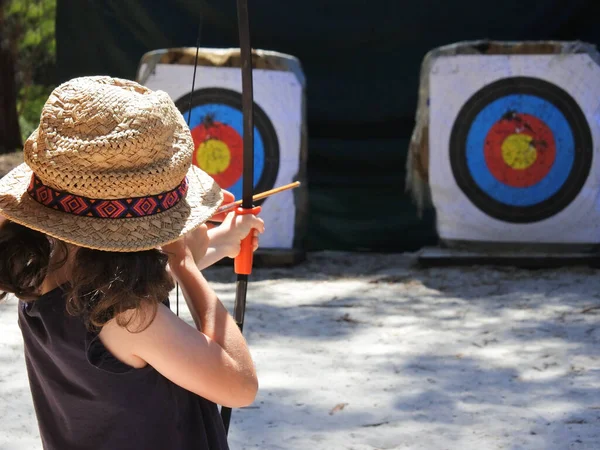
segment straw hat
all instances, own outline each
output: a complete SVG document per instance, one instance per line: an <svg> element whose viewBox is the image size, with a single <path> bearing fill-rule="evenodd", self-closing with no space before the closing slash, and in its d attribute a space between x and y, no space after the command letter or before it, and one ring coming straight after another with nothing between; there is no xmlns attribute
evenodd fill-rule
<svg viewBox="0 0 600 450"><path fill-rule="evenodd" d="M220 188L209 175L191 164L194 147L190 132L181 114L165 92L151 90L132 81L101 76L76 78L61 85L54 90L43 108L39 126L26 141L24 149L24 162L0 180L0 214L15 222L70 243L89 248L108 251L139 251L153 248L176 240L184 234L202 224L213 215L223 198Z"/></svg>

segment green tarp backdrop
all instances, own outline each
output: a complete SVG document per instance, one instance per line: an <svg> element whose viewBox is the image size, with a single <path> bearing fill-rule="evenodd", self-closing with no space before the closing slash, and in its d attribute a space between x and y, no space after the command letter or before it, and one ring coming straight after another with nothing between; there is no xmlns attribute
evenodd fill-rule
<svg viewBox="0 0 600 450"><path fill-rule="evenodd" d="M485 1L481 0L422 0L410 2L399 0L249 0L253 47L287 53L300 58L307 80L309 146L308 175L310 211L307 249L369 250L374 251L409 251L436 242L433 211L427 211L420 219L408 195L404 191L407 148L414 121L421 60L426 52L435 47L458 41L476 39L519 40L557 39L600 43L600 0ZM145 52L155 49L186 46L195 47L198 29L201 23L201 47L239 47L235 0L57 0L57 67L59 82L81 75L105 74L133 79L140 59Z"/></svg>

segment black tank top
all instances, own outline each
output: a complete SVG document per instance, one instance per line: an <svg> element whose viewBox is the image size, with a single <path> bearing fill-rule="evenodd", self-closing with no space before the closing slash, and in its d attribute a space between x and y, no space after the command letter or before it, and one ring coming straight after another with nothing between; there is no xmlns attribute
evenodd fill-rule
<svg viewBox="0 0 600 450"><path fill-rule="evenodd" d="M19 303L19 323L24 339L25 355L29 381L44 450L214 450L228 449L224 427L217 406L213 403L174 384L150 366L140 369L134 369L116 359L103 345L96 334L87 331L81 318L68 315L63 290L57 288L31 303Z"/></svg>

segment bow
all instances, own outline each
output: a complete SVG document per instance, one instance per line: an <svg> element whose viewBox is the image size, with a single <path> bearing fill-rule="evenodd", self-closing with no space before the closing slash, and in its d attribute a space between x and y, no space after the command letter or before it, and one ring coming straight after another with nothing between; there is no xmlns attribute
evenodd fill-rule
<svg viewBox="0 0 600 450"><path fill-rule="evenodd" d="M260 213L260 207L253 207L254 157L254 148L253 119L254 113L252 69L252 59L248 7L247 0L237 0L238 23L241 57L242 85L243 139L243 190L241 207L236 209L236 214L240 215L249 214L256 214ZM252 245L253 235L252 231L241 243L240 253L235 259L234 268L237 275L236 292L234 307L234 318L240 330L243 331L246 301L248 278L252 270L253 260L253 250ZM191 120L191 116L200 42L202 21L200 18L196 46L196 53L187 121L189 127ZM231 408L221 407L221 415L227 435L231 416ZM177 289L177 304L176 311L179 316L179 289Z"/></svg>
<svg viewBox="0 0 600 450"><path fill-rule="evenodd" d="M254 112L252 68L252 60L248 6L248 0L237 0L238 23L241 57L242 85L243 140L243 167L242 206L236 210L236 214L256 214L260 213L260 207L253 207L254 159L254 147L253 120ZM234 267L237 275L236 292L234 307L234 317L239 329L243 331L246 301L248 278L252 270L253 256L252 242L253 236L252 231L241 243L240 253L235 259ZM226 433L228 432L231 415L231 408L222 407L221 413Z"/></svg>

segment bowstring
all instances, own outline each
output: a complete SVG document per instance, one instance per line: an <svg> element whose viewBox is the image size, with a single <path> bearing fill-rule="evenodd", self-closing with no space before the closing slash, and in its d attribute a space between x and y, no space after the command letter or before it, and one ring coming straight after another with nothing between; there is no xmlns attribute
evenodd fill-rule
<svg viewBox="0 0 600 450"><path fill-rule="evenodd" d="M188 128L190 127L193 99L195 87L195 83L198 63L198 59L200 42L202 27L202 14L201 12L198 27L196 43L196 51L194 65L192 85L191 90L189 103L188 108L188 113L187 122ZM177 281L176 288L176 315L179 316L179 284Z"/></svg>

